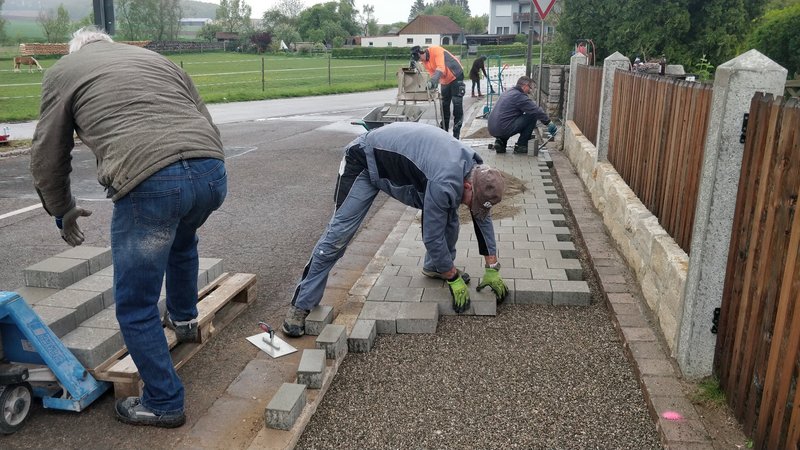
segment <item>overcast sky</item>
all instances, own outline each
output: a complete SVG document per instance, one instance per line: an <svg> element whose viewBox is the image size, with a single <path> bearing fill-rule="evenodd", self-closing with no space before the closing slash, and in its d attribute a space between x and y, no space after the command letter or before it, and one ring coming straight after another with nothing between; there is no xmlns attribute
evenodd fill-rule
<svg viewBox="0 0 800 450"><path fill-rule="evenodd" d="M374 6L374 14L379 24L388 24L403 21L407 21L413 0L356 0L355 3L358 11L361 12L364 4L368 4ZM247 4L252 8L253 17L261 17L265 11L275 6L280 0L247 0ZM472 15L479 15L488 14L489 10L489 0L472 0L469 2L470 10ZM325 1L317 0L301 0L307 7L319 3L325 3ZM209 0L218 4L219 0ZM426 4L431 2L426 0Z"/></svg>

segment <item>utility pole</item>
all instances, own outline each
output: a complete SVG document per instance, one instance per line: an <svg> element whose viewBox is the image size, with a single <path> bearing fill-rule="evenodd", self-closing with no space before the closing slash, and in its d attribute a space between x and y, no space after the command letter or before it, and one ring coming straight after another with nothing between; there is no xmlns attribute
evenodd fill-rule
<svg viewBox="0 0 800 450"><path fill-rule="evenodd" d="M106 31L109 35L113 35L115 32L115 24L114 5L113 0L93 0L93 4L94 22L97 27Z"/></svg>

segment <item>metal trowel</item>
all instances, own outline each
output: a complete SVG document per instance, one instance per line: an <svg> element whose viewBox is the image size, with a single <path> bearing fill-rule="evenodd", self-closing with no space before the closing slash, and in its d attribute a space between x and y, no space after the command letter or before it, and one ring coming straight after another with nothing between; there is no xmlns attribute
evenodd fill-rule
<svg viewBox="0 0 800 450"><path fill-rule="evenodd" d="M259 322L258 325L264 332L245 338L250 342L273 358L277 358L283 356L296 352L298 350L279 337L275 335L275 330L264 322Z"/></svg>

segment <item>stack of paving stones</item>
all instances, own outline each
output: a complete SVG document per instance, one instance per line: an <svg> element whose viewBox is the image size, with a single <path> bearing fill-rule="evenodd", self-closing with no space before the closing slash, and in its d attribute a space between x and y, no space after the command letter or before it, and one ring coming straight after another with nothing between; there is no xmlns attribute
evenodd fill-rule
<svg viewBox="0 0 800 450"><path fill-rule="evenodd" d="M33 265L23 270L25 286L14 290L29 304L42 320L86 368L95 368L123 348L124 344L116 318L113 287L113 268L110 248L79 246ZM213 258L200 258L198 290L205 286L222 274L222 260ZM158 304L162 318L166 310L166 288L162 285L162 293Z"/></svg>

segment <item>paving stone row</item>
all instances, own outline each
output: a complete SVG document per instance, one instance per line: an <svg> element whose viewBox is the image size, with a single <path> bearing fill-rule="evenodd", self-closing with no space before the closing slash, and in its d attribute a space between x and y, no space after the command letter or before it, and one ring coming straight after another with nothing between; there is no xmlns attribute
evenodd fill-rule
<svg viewBox="0 0 800 450"><path fill-rule="evenodd" d="M85 367L92 368L96 367L121 349L124 345L114 308L113 268L110 248L80 246L66 251L28 267L23 270L26 286L14 290L28 303L44 322ZM198 277L198 290L207 285L223 273L222 259L200 257ZM162 318L166 310L166 290L163 284L158 306Z"/></svg>

